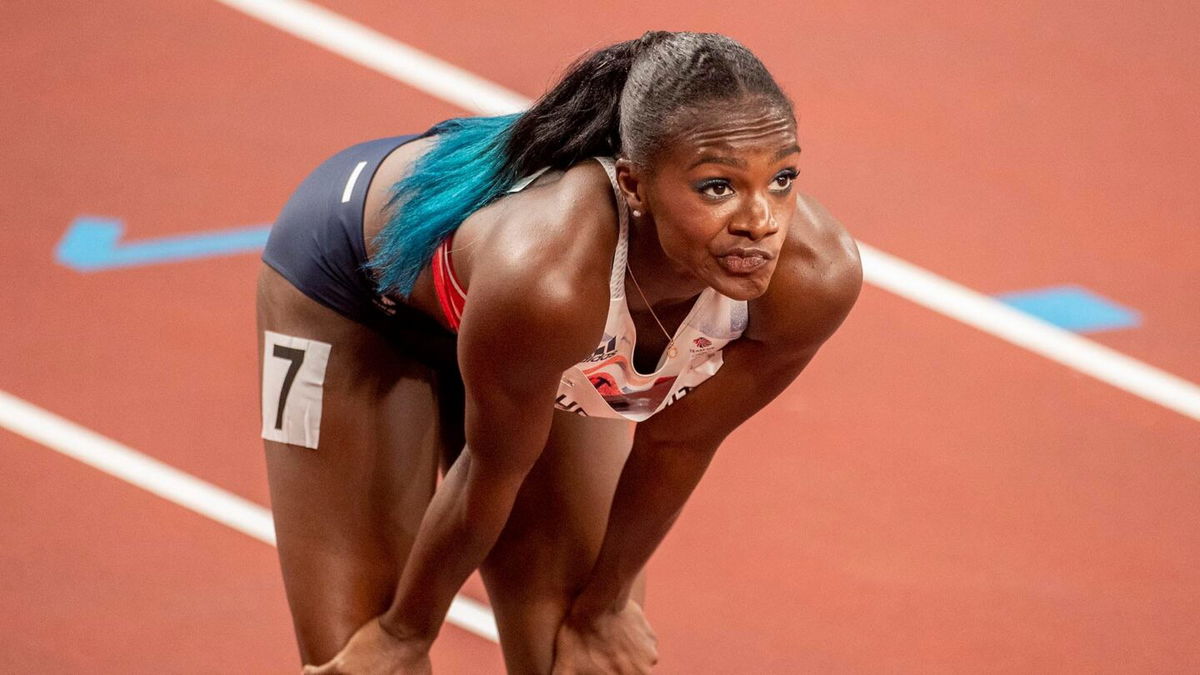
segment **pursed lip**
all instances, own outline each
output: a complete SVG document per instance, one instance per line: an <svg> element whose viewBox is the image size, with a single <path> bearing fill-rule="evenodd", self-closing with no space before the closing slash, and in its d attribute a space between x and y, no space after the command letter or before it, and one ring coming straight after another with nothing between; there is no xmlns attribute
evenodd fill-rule
<svg viewBox="0 0 1200 675"><path fill-rule="evenodd" d="M728 256L736 256L745 258L756 257L761 257L768 261L774 258L774 255L765 249L737 247L726 250L715 257L721 258Z"/></svg>
<svg viewBox="0 0 1200 675"><path fill-rule="evenodd" d="M769 262L774 256L769 252L762 249L736 247L716 256L719 265L728 273L740 276L754 275L767 268Z"/></svg>

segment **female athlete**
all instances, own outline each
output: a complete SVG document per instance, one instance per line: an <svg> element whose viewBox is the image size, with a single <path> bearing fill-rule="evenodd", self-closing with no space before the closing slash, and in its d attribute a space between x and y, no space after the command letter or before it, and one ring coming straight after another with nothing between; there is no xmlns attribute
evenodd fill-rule
<svg viewBox="0 0 1200 675"><path fill-rule="evenodd" d="M820 206L794 189L800 150L792 105L757 58L736 41L716 34L652 32L586 56L526 113L512 116L450 120L419 136L384 139L351 147L324 163L297 189L272 231L258 288L258 318L263 374L263 428L281 565L302 658L309 673L428 673L429 651L456 592L473 570L480 568L497 621L506 666L513 673L647 672L656 659L655 638L642 612L643 568L675 520L725 436L784 390L844 319L861 287L861 270L854 242ZM435 491L439 462L446 476Z"/></svg>

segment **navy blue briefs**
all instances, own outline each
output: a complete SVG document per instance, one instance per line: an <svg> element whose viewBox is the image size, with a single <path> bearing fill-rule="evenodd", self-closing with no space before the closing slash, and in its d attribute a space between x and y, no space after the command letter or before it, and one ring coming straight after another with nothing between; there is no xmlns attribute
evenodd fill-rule
<svg viewBox="0 0 1200 675"><path fill-rule="evenodd" d="M363 232L364 206L368 188L380 164L394 149L422 135L405 135L360 143L338 153L318 166L295 190L271 229L262 260L308 297L353 320L368 326L399 342L433 365L445 365L454 361L453 336L432 318L402 303L395 303L380 296L366 265L367 257Z"/></svg>

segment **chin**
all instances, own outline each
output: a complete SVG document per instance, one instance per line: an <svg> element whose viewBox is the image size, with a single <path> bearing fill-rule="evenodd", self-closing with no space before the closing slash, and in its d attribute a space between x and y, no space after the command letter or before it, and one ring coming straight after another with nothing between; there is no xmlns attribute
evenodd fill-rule
<svg viewBox="0 0 1200 675"><path fill-rule="evenodd" d="M714 289L723 295L735 300L746 301L756 299L765 293L769 285L771 274L766 274L747 276L733 276L726 274L721 275L722 277L718 282L713 284Z"/></svg>

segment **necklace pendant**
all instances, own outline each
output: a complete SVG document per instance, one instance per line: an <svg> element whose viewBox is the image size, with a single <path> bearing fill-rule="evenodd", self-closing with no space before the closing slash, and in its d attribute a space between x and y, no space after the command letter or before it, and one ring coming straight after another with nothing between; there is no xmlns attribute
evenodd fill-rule
<svg viewBox="0 0 1200 675"><path fill-rule="evenodd" d="M668 358L675 358L677 354L677 349L672 341L671 343L668 344L667 353Z"/></svg>

